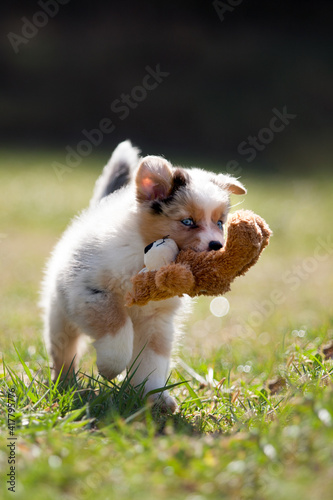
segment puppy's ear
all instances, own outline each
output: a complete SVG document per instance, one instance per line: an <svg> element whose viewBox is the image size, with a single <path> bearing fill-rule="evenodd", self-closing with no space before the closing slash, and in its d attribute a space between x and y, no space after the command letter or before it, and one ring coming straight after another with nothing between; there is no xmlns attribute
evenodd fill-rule
<svg viewBox="0 0 333 500"><path fill-rule="evenodd" d="M136 181L137 199L141 202L149 200L164 199L169 195L172 185L172 169L171 164L161 157L155 156L146 156L140 163L136 176Z"/></svg>
<svg viewBox="0 0 333 500"><path fill-rule="evenodd" d="M213 182L223 189L233 194L239 194L237 195L246 194L247 190L239 180L226 174L218 174L213 178Z"/></svg>

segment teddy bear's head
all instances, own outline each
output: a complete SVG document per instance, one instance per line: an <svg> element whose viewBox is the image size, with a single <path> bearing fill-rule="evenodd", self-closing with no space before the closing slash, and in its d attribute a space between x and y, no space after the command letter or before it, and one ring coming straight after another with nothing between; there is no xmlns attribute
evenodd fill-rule
<svg viewBox="0 0 333 500"><path fill-rule="evenodd" d="M155 241L145 247L144 252L144 263L146 267L142 270L149 271L154 271L159 269L163 266L167 265L174 261L179 252L179 249L175 241L171 239L167 236Z"/></svg>

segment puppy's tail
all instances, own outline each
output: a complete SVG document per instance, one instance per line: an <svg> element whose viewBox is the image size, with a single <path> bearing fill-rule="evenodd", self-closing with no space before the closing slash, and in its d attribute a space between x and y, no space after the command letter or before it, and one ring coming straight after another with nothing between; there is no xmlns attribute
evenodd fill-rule
<svg viewBox="0 0 333 500"><path fill-rule="evenodd" d="M132 173L138 165L140 151L137 148L133 147L130 141L126 140L118 145L114 151L109 161L104 168L101 175L97 180L95 184L93 195L90 202L90 206L95 206L103 198L116 191L130 182L132 175Z"/></svg>

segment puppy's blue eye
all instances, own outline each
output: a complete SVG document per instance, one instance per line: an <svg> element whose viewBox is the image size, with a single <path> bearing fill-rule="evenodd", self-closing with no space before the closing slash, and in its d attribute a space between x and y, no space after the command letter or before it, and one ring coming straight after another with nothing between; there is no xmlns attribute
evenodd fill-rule
<svg viewBox="0 0 333 500"><path fill-rule="evenodd" d="M217 226L220 227L218 228L222 230L223 228L223 221L219 220L217 223Z"/></svg>
<svg viewBox="0 0 333 500"><path fill-rule="evenodd" d="M192 218L186 218L181 221L184 225L189 227L190 226L194 226L195 224Z"/></svg>

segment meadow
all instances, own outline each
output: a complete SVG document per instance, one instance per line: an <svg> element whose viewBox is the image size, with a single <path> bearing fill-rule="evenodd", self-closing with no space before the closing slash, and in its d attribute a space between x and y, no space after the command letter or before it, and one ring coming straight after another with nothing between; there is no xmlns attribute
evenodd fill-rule
<svg viewBox="0 0 333 500"><path fill-rule="evenodd" d="M59 180L51 166L54 160L62 161L62 152L44 153L2 151L0 157L0 280L0 349L2 356L0 367L0 489L2 498L31 499L142 499L204 500L217 499L324 500L332 498L333 478L333 274L332 197L333 177L318 173L301 177L245 175L241 178L249 192L245 198L232 197L233 209L249 208L266 219L274 233L270 244L255 267L234 282L231 291L220 302L204 297L195 301L192 314L184 326L183 338L175 354L175 362L168 383L179 404L179 412L169 415L152 408L132 389L126 376L110 382L98 376L93 349L89 348L82 361L76 382L70 385L50 383L49 363L42 336L42 325L38 305L40 284L46 259L70 219L87 205L96 178L106 157L91 157Z"/></svg>

